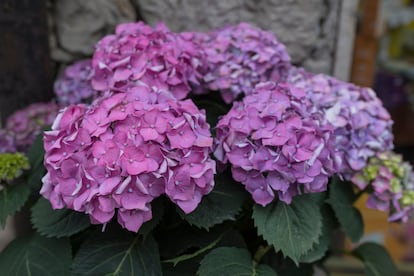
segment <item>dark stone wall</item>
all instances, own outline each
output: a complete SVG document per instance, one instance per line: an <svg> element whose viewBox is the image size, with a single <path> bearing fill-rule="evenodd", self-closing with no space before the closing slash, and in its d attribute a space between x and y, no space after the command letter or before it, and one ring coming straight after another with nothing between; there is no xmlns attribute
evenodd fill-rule
<svg viewBox="0 0 414 276"><path fill-rule="evenodd" d="M46 7L46 0L2 0L0 3L0 114L2 122L12 111L25 106L32 102L49 100L52 96L53 69L51 62L48 40L47 14Z"/></svg>

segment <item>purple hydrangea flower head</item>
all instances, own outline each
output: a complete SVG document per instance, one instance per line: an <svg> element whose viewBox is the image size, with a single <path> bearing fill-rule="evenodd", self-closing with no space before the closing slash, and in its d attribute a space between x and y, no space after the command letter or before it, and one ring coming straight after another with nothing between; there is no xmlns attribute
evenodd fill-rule
<svg viewBox="0 0 414 276"><path fill-rule="evenodd" d="M393 143L392 126L393 122L389 114L383 106L381 102L370 88L365 88L359 87L353 84L341 81L329 76L321 74L314 75L299 68L292 67L288 77L288 82L292 83L296 86L305 90L309 101L315 109L323 111L326 121L335 128L335 140L336 160L339 165L339 173L344 177L349 180L355 172L363 169L366 165L369 158L380 152L393 149Z"/></svg>
<svg viewBox="0 0 414 276"><path fill-rule="evenodd" d="M0 129L0 153L12 153L17 151L17 150L14 143L14 138L13 133L10 132L5 129Z"/></svg>
<svg viewBox="0 0 414 276"><path fill-rule="evenodd" d="M92 61L94 72L92 83L93 88L99 91L111 90L125 92L132 87L144 84L156 90L167 91L180 100L185 98L193 86L199 86L205 62L205 55L203 50L191 33L181 34L170 32L163 24L153 28L141 22L121 24L117 26L115 34L104 37L97 45Z"/></svg>
<svg viewBox="0 0 414 276"><path fill-rule="evenodd" d="M72 65L68 66L60 77L55 81L54 86L54 91L56 95L57 101L61 104L66 106L71 104L86 103L97 96L97 91L94 90L91 85L91 79L93 75L93 72L91 64L91 59L87 59L76 62Z"/></svg>
<svg viewBox="0 0 414 276"><path fill-rule="evenodd" d="M129 100L130 93L110 93L99 98L90 106L80 105L70 106L62 110L54 123L51 131L46 132L44 138L46 175L43 179L42 195L49 199L54 208L61 208L65 207L89 214L92 223L105 224L116 214L119 224L131 231L137 232L143 223L152 218L151 207L152 200L164 193L186 213L192 212L201 201L202 196L210 192L214 184L215 162L209 157L213 142L204 112L200 111L191 100L181 101L171 100L160 103L150 103L143 101Z"/></svg>
<svg viewBox="0 0 414 276"><path fill-rule="evenodd" d="M14 151L26 152L30 146L31 146L35 139L44 129L52 124L58 112L58 106L54 103L34 103L25 108L21 109L17 111L7 118L5 129L0 131L0 151L3 152L16 152Z"/></svg>
<svg viewBox="0 0 414 276"><path fill-rule="evenodd" d="M204 41L202 44L207 55L208 67L207 72L203 78L208 89L221 91L222 97L226 103L230 103L241 94L250 95L257 83L270 80L278 81L281 77L285 75L290 65L290 58L284 45L270 32L264 31L246 23L239 23L241 24L226 27L210 33L208 37L202 36L198 36L198 40Z"/></svg>
<svg viewBox="0 0 414 276"><path fill-rule="evenodd" d="M215 155L217 159L223 163L230 163L234 180L242 183L251 194L256 202L264 206L271 202L275 196L289 204L294 196L301 193L320 192L326 190L328 179L336 171L331 148L332 140L332 128L324 126L321 115L317 112L311 113L304 102L306 101L304 90L292 87L286 84L276 84L272 82L258 84L252 94L245 97L242 102L235 102L231 110L218 122L216 130Z"/></svg>
<svg viewBox="0 0 414 276"><path fill-rule="evenodd" d="M389 221L401 221L406 222L414 211L414 174L411 166L408 162L404 162L401 156L392 152L383 152L377 154L369 159L368 164L359 172L354 175L351 180L362 190L366 189L369 193L367 204L369 208L377 209L383 211L388 211L390 214Z"/></svg>

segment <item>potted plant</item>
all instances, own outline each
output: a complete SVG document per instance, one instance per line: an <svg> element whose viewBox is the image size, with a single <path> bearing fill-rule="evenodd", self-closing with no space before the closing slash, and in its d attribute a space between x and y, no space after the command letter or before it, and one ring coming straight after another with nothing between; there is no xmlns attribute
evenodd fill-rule
<svg viewBox="0 0 414 276"><path fill-rule="evenodd" d="M334 234L339 229L357 245L348 254L364 261L368 275L397 275L397 271L384 247L374 243L358 243L363 235L363 219L353 204L362 193L369 193L368 206L390 212L390 221L406 221L414 205L414 185L411 166L392 151L392 120L373 91L321 74L313 74L292 65L284 45L271 33L243 23L206 33L174 33L161 24L153 28L140 22L120 24L114 33L103 38L97 45L93 58L70 65L54 86L60 110L52 119L35 119L34 112L23 112L19 121L14 114L2 134L3 151L26 151L27 160L19 153L1 155L0 168L4 188L0 193L0 222L24 206L31 212L32 235L15 239L0 255L0 266L5 275L43 275L47 274L100 275L312 275L315 269L323 269L325 261L339 248L332 247ZM23 135L19 131L30 133L31 148L16 146ZM52 125L34 141L33 136L48 124ZM36 131L26 129L31 121L37 122Z"/></svg>

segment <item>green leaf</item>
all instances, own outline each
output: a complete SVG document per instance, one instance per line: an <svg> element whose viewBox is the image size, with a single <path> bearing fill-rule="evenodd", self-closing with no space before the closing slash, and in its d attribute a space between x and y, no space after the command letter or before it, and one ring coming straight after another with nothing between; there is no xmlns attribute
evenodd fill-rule
<svg viewBox="0 0 414 276"><path fill-rule="evenodd" d="M275 271L269 266L264 264L263 264L256 266L256 274L253 275L262 276L275 276L277 275Z"/></svg>
<svg viewBox="0 0 414 276"><path fill-rule="evenodd" d="M67 237L77 233L85 229L90 226L90 224L88 216L82 213L79 213L68 209L64 209L54 210L51 205L49 201L41 197L37 202L32 208L31 217L31 221L32 223L39 233L47 237Z"/></svg>
<svg viewBox="0 0 414 276"><path fill-rule="evenodd" d="M310 193L309 196L317 205L322 206L325 202L327 198L327 192L325 191L326 192Z"/></svg>
<svg viewBox="0 0 414 276"><path fill-rule="evenodd" d="M217 239L222 235L224 235L217 245L222 246L228 246L245 247L246 245L242 235L237 231L233 229L233 223L224 223L213 227L208 230L198 228L190 226L189 224L183 221L184 222L173 227L161 227L156 230L159 230L155 233L159 246L160 254L163 259L170 259L186 253L192 253L208 245ZM164 234L168 232L168 236Z"/></svg>
<svg viewBox="0 0 414 276"><path fill-rule="evenodd" d="M30 195L30 187L23 182L19 183L15 183L14 185L9 185L4 188L0 193L0 227L3 228L5 224L6 220L9 215L12 216L24 206Z"/></svg>
<svg viewBox="0 0 414 276"><path fill-rule="evenodd" d="M172 263L174 267L175 266L179 263L184 261L192 259L210 250L216 246L219 242L222 239L223 235L220 235L216 240L204 247L196 251L197 252L181 255L172 259L166 260L162 262L168 263Z"/></svg>
<svg viewBox="0 0 414 276"><path fill-rule="evenodd" d="M202 259L197 275L202 276L215 276L219 275L244 276L275 276L276 274L273 269L266 265L260 265L256 268L249 252L245 249L230 247L220 247L213 250Z"/></svg>
<svg viewBox="0 0 414 276"><path fill-rule="evenodd" d="M34 142L29 149L27 155L31 168L27 181L29 186L35 194L38 194L40 188L42 183L41 180L44 175L45 175L46 171L43 165L43 161L45 152L43 145L43 134L39 134L36 138Z"/></svg>
<svg viewBox="0 0 414 276"><path fill-rule="evenodd" d="M332 207L339 222L343 230L348 237L354 242L358 242L362 238L364 230L364 226L362 217L358 209L356 209L353 205L355 199L355 195L353 191L353 187L350 183L344 182L338 182L334 181L330 186L330 189L328 202Z"/></svg>
<svg viewBox="0 0 414 276"><path fill-rule="evenodd" d="M363 261L365 265L365 271L367 276L390 276L399 275L397 269L390 256L383 246L372 242L368 242L361 245L357 248L352 251L352 254Z"/></svg>
<svg viewBox="0 0 414 276"><path fill-rule="evenodd" d="M42 185L42 177L45 175L46 171L46 170L43 165L41 165L36 168L31 170L27 180L27 184L31 189L34 194L38 195L41 187Z"/></svg>
<svg viewBox="0 0 414 276"><path fill-rule="evenodd" d="M52 239L43 237L39 235L18 239L10 243L7 247L0 255L0 259L1 275L8 275L49 276L64 275L70 275L71 251L70 244L68 238L58 239L52 238Z"/></svg>
<svg viewBox="0 0 414 276"><path fill-rule="evenodd" d="M297 265L300 257L309 251L317 241L322 232L322 217L318 206L309 195L302 195L294 198L290 205L280 201L271 203L264 208L258 205L254 206L253 213L253 218L259 234L270 244L274 246L275 251L281 251L284 255L290 257Z"/></svg>
<svg viewBox="0 0 414 276"><path fill-rule="evenodd" d="M232 179L231 175L227 173L216 175L216 176L214 189L206 197L205 195L196 210L189 214L185 214L180 210L179 212L180 216L192 225L202 228L207 229L226 220L235 220L236 215L240 212L241 208L246 197L246 193L242 185L236 182Z"/></svg>
<svg viewBox="0 0 414 276"><path fill-rule="evenodd" d="M32 169L34 169L41 165L42 165L45 152L44 150L43 143L43 134L39 134L41 135L38 135L33 143L29 149L27 155L28 158Z"/></svg>
<svg viewBox="0 0 414 276"><path fill-rule="evenodd" d="M332 239L335 227L335 225L332 216L333 216L332 211L328 210L328 208L321 208L322 218L322 233L318 241L314 245L312 249L300 257L300 263L312 263L324 257L328 249Z"/></svg>
<svg viewBox="0 0 414 276"><path fill-rule="evenodd" d="M154 239L150 236L143 241L139 235L131 235L128 233L123 233L119 235L105 234L97 234L86 241L81 247L75 257L72 266L72 275L114 275L144 275L148 276L157 275L162 275L158 247Z"/></svg>

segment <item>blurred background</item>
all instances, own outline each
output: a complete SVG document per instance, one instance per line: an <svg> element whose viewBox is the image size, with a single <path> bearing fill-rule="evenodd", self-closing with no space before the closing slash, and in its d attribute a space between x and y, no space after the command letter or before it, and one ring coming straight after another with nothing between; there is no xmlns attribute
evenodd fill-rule
<svg viewBox="0 0 414 276"><path fill-rule="evenodd" d="M326 73L343 80L374 88L395 121L394 128L396 151L414 163L414 0L216 0L150 0L0 0L0 123L14 111L33 102L48 101L53 97L53 81L66 66L77 60L91 56L96 42L106 34L111 33L118 23L141 20L153 25L162 20L173 31L197 30L205 31L218 27L245 21L275 33L279 40L285 43L294 63L316 73ZM365 209L362 198L358 206L362 211L366 224L364 240L370 240L384 244L398 263L403 274L414 275L414 257L414 220L405 226L389 225L386 213ZM353 262L333 259L328 267L337 275L362 275L362 268ZM17 232L12 222L0 237L0 247ZM347 241L338 241L348 249L354 246Z"/></svg>

